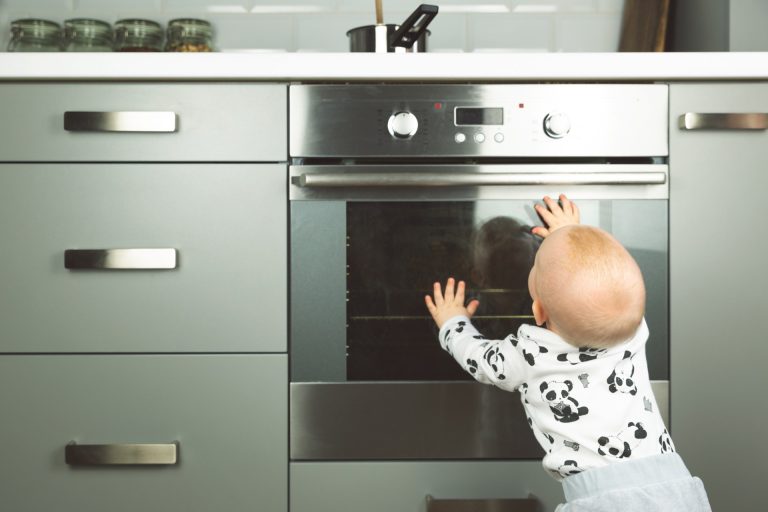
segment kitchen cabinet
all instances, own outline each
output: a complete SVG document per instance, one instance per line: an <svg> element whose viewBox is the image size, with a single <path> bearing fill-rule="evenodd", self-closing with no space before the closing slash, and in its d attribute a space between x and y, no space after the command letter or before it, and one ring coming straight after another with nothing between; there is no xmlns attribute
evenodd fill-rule
<svg viewBox="0 0 768 512"><path fill-rule="evenodd" d="M0 164L0 237L5 243L0 255L0 276L3 292L0 296L0 351L29 353L56 352L285 352L287 336L287 249L286 166L282 164L181 164L70 163L64 164ZM65 250L163 248L176 252L175 268L118 270L65 267Z"/></svg>
<svg viewBox="0 0 768 512"><path fill-rule="evenodd" d="M765 363L768 358L768 346L762 320L768 310L768 281L764 219L768 217L768 172L768 133L765 129L747 130L732 126L713 126L709 129L687 130L679 128L680 117L688 113L768 113L768 83L688 83L670 85L670 204L671 430L676 446L692 473L702 477L714 510L752 510L763 500L762 490L768 474L762 462L768 455L765 440L765 425L768 419L761 391L767 386ZM753 125L760 119L751 118Z"/></svg>
<svg viewBox="0 0 768 512"><path fill-rule="evenodd" d="M0 466L0 509L17 512L38 512L43 510L132 512L161 510L282 511L287 509L287 355L239 355L96 355L74 356L46 355L8 355L0 357L0 400L4 417L0 425L3 450ZM79 459L65 463L65 449L85 444L148 443L177 446L177 463L108 465L84 464Z"/></svg>
<svg viewBox="0 0 768 512"><path fill-rule="evenodd" d="M0 129L0 396L2 452L0 456L0 509L19 511L59 510L166 511L200 510L286 512L288 505L287 205L287 85L281 84L205 83L0 83L0 116L13 120Z"/></svg>
<svg viewBox="0 0 768 512"><path fill-rule="evenodd" d="M94 162L136 161L147 162L202 161L272 162L285 160L287 152L287 94L285 86L273 84L203 83L114 83L0 83L0 118L14 120L0 127L0 158L4 161L63 161Z"/></svg>
<svg viewBox="0 0 768 512"><path fill-rule="evenodd" d="M537 510L551 511L564 500L560 483L551 478L543 469L540 460L522 461L462 461L440 462L425 461L413 462L396 461L388 462L292 462L290 466L291 489L290 494L291 512L327 512L350 511L383 512L427 512L426 496L441 500L478 500L478 510L497 510L482 503L488 500L507 499L523 500L532 499L538 500L543 508Z"/></svg>

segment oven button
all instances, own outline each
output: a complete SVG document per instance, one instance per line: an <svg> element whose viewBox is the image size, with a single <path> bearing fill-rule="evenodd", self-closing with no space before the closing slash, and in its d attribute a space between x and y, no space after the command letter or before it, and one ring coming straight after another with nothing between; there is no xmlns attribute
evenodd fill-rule
<svg viewBox="0 0 768 512"><path fill-rule="evenodd" d="M571 128L571 124L567 115L560 113L550 113L546 115L543 125L546 135L556 139L561 138L568 134Z"/></svg>
<svg viewBox="0 0 768 512"><path fill-rule="evenodd" d="M498 143L500 143L504 141L504 135L501 133L496 133L494 136L494 140Z"/></svg>
<svg viewBox="0 0 768 512"><path fill-rule="evenodd" d="M409 112L400 111L393 114L390 117L387 125L389 133L394 137L400 139L409 139L415 134L418 128L418 121L415 115Z"/></svg>
<svg viewBox="0 0 768 512"><path fill-rule="evenodd" d="M466 135L463 133L460 132L455 134L454 139L456 143L463 143L466 139Z"/></svg>
<svg viewBox="0 0 768 512"><path fill-rule="evenodd" d="M476 133L474 136L474 138L475 142L480 143L484 142L485 140L485 135L482 133Z"/></svg>

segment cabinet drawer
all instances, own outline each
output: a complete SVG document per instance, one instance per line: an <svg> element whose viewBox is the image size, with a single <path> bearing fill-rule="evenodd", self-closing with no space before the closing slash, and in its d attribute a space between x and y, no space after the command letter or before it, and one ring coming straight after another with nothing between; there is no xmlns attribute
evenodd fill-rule
<svg viewBox="0 0 768 512"><path fill-rule="evenodd" d="M137 511L200 510L284 512L287 508L287 355L166 355L162 356L130 355L26 356L0 355L0 406L3 412L0 434L4 444L0 468L0 492L4 510L36 512L44 510L133 512ZM178 459L174 465L78 465L65 463L65 447L72 442L78 444L149 443L178 443Z"/></svg>
<svg viewBox="0 0 768 512"><path fill-rule="evenodd" d="M284 84L207 83L203 84L167 83L13 83L0 85L0 148L0 160L9 161L285 161L287 153L287 90Z"/></svg>
<svg viewBox="0 0 768 512"><path fill-rule="evenodd" d="M531 502L503 503L488 503L492 500L525 500L533 496L540 506L534 510L552 510L564 500L561 486L544 471L539 461L429 462L327 462L311 463L299 462L290 464L290 512L327 512L350 511L381 512L428 512L426 503L428 495L437 500L472 500L463 504L468 508L450 508L450 503L438 504L438 510L496 510L500 511L530 510Z"/></svg>
<svg viewBox="0 0 768 512"><path fill-rule="evenodd" d="M287 203L284 165L205 164L9 164L0 166L0 297L0 352L285 352L287 328ZM177 268L124 270L65 268L65 250L134 249L175 250Z"/></svg>

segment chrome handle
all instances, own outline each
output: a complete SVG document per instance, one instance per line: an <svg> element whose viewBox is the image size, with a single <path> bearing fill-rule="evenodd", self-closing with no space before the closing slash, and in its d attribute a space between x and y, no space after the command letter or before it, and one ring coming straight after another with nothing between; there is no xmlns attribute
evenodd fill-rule
<svg viewBox="0 0 768 512"><path fill-rule="evenodd" d="M662 172L603 172L599 173L488 173L484 174L470 173L439 174L435 173L360 173L302 174L293 179L294 185L311 188L332 187L448 187L530 185L651 185L666 183L666 174Z"/></svg>
<svg viewBox="0 0 768 512"><path fill-rule="evenodd" d="M93 465L174 465L178 464L179 443L155 444L106 444L86 445L78 444L73 441L65 446L65 463L72 466Z"/></svg>
<svg viewBox="0 0 768 512"><path fill-rule="evenodd" d="M540 503L533 495L523 499L437 499L428 494L426 497L426 508L427 512L538 512L540 509Z"/></svg>
<svg viewBox="0 0 768 512"><path fill-rule="evenodd" d="M74 132L175 132L177 128L176 114L172 112L144 112L130 111L110 112L88 111L66 111L64 115L64 130Z"/></svg>
<svg viewBox="0 0 768 512"><path fill-rule="evenodd" d="M177 268L177 250L172 248L163 248L141 249L73 249L65 250L65 268L73 270L159 270Z"/></svg>
<svg viewBox="0 0 768 512"><path fill-rule="evenodd" d="M682 130L768 130L768 114L764 113L686 113L679 117L679 125Z"/></svg>

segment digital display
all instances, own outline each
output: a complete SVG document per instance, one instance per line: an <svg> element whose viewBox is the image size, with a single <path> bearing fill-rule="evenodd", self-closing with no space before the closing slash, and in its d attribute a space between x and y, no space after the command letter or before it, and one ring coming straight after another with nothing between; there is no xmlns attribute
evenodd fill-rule
<svg viewBox="0 0 768 512"><path fill-rule="evenodd" d="M480 108L458 107L455 110L455 123L457 126L468 125L503 125L503 108Z"/></svg>

